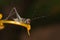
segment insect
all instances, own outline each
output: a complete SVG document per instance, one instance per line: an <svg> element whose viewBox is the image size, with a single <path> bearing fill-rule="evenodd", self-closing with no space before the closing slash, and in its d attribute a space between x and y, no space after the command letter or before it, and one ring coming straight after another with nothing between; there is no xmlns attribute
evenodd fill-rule
<svg viewBox="0 0 60 40"><path fill-rule="evenodd" d="M26 28L27 28L28 35L30 35L29 30L30 32L31 27L30 22L31 20L28 18L29 19L21 18L17 11L15 7L13 7L13 8L10 12L9 14L11 14L13 11L14 10L16 14L17 17L12 19L14 20L12 21L13 20L8 20L8 18L12 16L13 15L8 15L8 17L5 17L7 18L3 20L1 19L3 16L4 15L0 14L0 25L1 27L0 28L3 29L4 27L3 23L8 23L18 25L22 26Z"/></svg>

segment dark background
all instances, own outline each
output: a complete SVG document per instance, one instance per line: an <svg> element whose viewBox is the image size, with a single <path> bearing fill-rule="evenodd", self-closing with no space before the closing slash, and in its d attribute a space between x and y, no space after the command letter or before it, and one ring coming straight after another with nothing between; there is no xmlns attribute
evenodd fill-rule
<svg viewBox="0 0 60 40"><path fill-rule="evenodd" d="M3 24L5 25L5 29L1 30L0 33L0 40L60 40L60 31L59 33L60 29L59 30L60 26L59 28L60 24L60 0L0 0L0 13L1 11L3 15L3 19L5 19L9 14L10 10L14 7L16 7L18 12L20 16L25 18L29 18L33 21L31 21L31 26L32 28L30 32L31 32L31 36L29 37L27 33L26 28L21 27L17 25L7 24Z"/></svg>

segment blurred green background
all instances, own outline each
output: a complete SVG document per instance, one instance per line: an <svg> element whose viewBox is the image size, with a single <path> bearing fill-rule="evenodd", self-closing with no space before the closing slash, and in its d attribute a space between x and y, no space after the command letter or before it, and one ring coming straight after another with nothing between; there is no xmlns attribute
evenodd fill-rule
<svg viewBox="0 0 60 40"><path fill-rule="evenodd" d="M50 16L55 15L59 13L60 13L60 0L0 0L0 8L1 6L4 12L5 10L5 13L9 13L7 12L11 10L6 11L8 10L6 9L12 9L14 5L15 7L16 5L16 9L17 8L19 13L22 11L21 15L22 13L22 17L28 17L32 18L33 17L34 18L36 16L40 17L41 16Z"/></svg>

